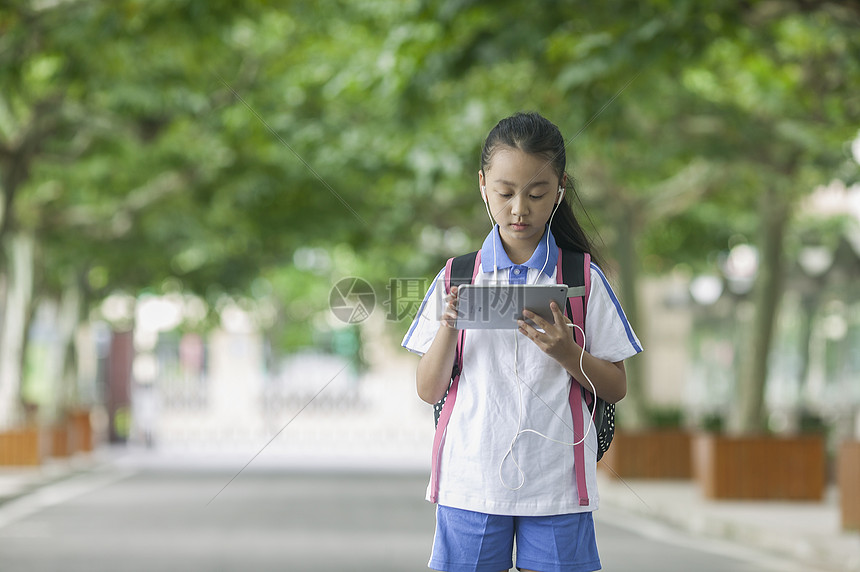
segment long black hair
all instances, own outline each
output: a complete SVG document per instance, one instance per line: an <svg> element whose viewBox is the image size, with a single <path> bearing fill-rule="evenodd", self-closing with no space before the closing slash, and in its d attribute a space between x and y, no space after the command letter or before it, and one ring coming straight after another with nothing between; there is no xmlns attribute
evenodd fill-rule
<svg viewBox="0 0 860 572"><path fill-rule="evenodd" d="M544 157L557 176L560 184L566 174L566 143L558 127L538 113L517 113L500 121L489 133L483 145L481 157L481 170L486 173L496 151L501 148L516 149L532 155ZM602 258L596 251L593 243L585 232L574 214L569 201L570 197L575 197L581 208L588 217L577 194L572 177L568 175L563 199L552 218L551 230L558 246L564 249L587 252L596 263L602 266Z"/></svg>

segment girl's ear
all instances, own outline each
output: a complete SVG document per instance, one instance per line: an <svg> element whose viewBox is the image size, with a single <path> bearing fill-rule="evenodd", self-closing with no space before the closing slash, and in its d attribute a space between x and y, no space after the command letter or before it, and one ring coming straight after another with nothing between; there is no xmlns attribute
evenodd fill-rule
<svg viewBox="0 0 860 572"><path fill-rule="evenodd" d="M482 170L478 170L478 177L479 187L482 198L485 203L487 203L486 187L485 183L484 174Z"/></svg>
<svg viewBox="0 0 860 572"><path fill-rule="evenodd" d="M565 172L562 177L558 191L558 197L555 205L560 205L563 199L566 189L567 179L567 175Z"/></svg>

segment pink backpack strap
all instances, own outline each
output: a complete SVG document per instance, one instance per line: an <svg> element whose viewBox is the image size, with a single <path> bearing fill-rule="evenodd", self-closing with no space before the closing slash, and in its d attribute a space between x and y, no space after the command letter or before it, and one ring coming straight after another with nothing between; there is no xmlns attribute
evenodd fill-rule
<svg viewBox="0 0 860 572"><path fill-rule="evenodd" d="M464 342L465 342L465 330L459 330L457 343L455 351L455 361L452 379L435 431L432 454L431 465L430 500L434 503L438 502L439 479L439 464L448 424L456 399L462 367ZM444 277L446 293L450 293L451 283L451 268L454 258L447 260ZM481 258L480 251L476 254L472 277L472 283L480 268Z"/></svg>
<svg viewBox="0 0 860 572"><path fill-rule="evenodd" d="M586 506L590 504L588 495L585 468L585 444L583 439L585 423L582 407L583 394L591 395L590 393L581 391L581 385L571 377L570 381L569 404L571 411L573 423L574 449L574 467L578 498L580 506ZM588 297L590 293L590 256L587 252L583 254L584 264L583 272L585 291L585 296L569 297L567 306L572 314L570 317L573 323L585 330L585 314ZM556 273L557 283L564 283L562 268L562 253L560 249ZM573 328L575 342L584 348L584 336L577 328Z"/></svg>
<svg viewBox="0 0 860 572"><path fill-rule="evenodd" d="M452 379L439 419L434 436L431 464L430 502L436 503L438 501L439 481L439 464L448 423L456 400L460 377L460 373L458 370ZM460 330L458 334L458 352L464 341L464 336L465 330Z"/></svg>
<svg viewBox="0 0 860 572"><path fill-rule="evenodd" d="M447 260L445 268L444 277L444 285L446 294L450 294L451 284L451 274L454 257L452 257Z"/></svg>
<svg viewBox="0 0 860 572"><path fill-rule="evenodd" d="M569 403L573 420L573 430L574 442L577 443L574 447L574 467L577 490L580 506L589 506L589 500L585 470L585 457L584 450L585 448L583 439L585 422L582 407L582 403L581 392L577 390L574 386L579 387L578 383L572 380L572 386L569 396Z"/></svg>
<svg viewBox="0 0 860 572"><path fill-rule="evenodd" d="M585 279L585 293L584 302L587 306L587 302L589 299L591 287L590 273L591 267L591 259L590 254L586 252L584 255L584 262L583 275ZM583 314L583 325L585 318L585 314Z"/></svg>

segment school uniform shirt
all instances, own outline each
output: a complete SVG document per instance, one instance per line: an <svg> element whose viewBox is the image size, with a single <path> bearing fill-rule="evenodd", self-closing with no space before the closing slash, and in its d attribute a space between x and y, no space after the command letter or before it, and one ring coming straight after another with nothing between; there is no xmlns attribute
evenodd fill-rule
<svg viewBox="0 0 860 572"><path fill-rule="evenodd" d="M532 516L575 513L596 510L599 502L596 478L596 435L587 406L582 403L586 434L586 480L590 504L580 506L574 472L573 422L569 404L570 376L561 366L517 330L476 330L466 330L462 369L456 402L451 414L439 460L438 504L490 514ZM590 274L591 284L585 319L585 349L595 357L612 362L622 361L643 350L603 272L592 262ZM505 252L497 225L482 244L481 265L473 284L502 283L554 284L559 249L548 228L531 258L524 265L513 264ZM401 345L422 356L429 348L440 325L439 318L444 308L444 268L430 287L415 318Z"/></svg>

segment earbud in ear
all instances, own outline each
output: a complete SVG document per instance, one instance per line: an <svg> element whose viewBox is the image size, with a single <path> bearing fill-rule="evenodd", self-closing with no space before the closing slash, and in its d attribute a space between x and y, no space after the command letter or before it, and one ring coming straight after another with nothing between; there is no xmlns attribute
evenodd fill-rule
<svg viewBox="0 0 860 572"><path fill-rule="evenodd" d="M559 185L558 190L558 195L557 206L558 204L559 206L563 199L565 191L565 188Z"/></svg>
<svg viewBox="0 0 860 572"><path fill-rule="evenodd" d="M482 185L480 188L481 195L484 202L487 203L486 188L486 187Z"/></svg>

